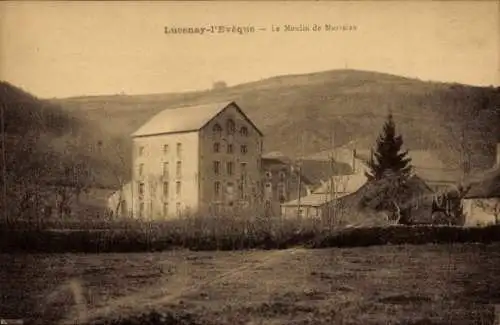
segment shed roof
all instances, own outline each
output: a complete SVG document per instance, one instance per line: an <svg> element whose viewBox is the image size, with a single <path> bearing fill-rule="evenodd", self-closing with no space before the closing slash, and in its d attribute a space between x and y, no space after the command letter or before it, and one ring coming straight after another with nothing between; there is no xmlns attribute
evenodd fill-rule
<svg viewBox="0 0 500 325"><path fill-rule="evenodd" d="M326 194L322 194L314 193L300 198L300 205L306 207L308 206L315 207L321 206L326 203L333 200ZM283 203L282 206L287 207L291 207L298 206L299 203L297 199L291 201Z"/></svg>
<svg viewBox="0 0 500 325"><path fill-rule="evenodd" d="M252 122L235 102L231 101L227 101L223 102L218 102L189 106L184 106L175 108L165 109L154 116L133 133L132 132L132 137L136 137L161 134L184 132L197 131L204 127L209 122L226 108L232 105L238 110L262 136L262 133Z"/></svg>

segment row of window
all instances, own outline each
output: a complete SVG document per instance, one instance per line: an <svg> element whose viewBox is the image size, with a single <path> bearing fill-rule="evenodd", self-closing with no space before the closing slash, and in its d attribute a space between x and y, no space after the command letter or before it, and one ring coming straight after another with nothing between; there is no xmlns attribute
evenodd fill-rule
<svg viewBox="0 0 500 325"><path fill-rule="evenodd" d="M162 192L164 197L169 197L169 181L164 181L162 185ZM139 197L142 198L145 193L145 183L141 181L138 185L138 189ZM277 184L278 195L284 195L286 191L283 183ZM221 181L215 181L214 190L216 194L220 192ZM176 181L176 195L180 195L182 186L180 181ZM266 192L272 193L272 183L265 183ZM238 185L240 191L243 191L243 184L241 181ZM231 183L229 183L228 187L232 188Z"/></svg>
<svg viewBox="0 0 500 325"><path fill-rule="evenodd" d="M182 145L181 143L177 143L177 147L176 151L177 157L181 158L182 149ZM221 149L221 146L219 142L217 142L213 144L213 151L217 153L219 153ZM240 150L241 154L246 154L248 151L248 146L244 144L240 146ZM145 148L144 146L140 146L138 150L138 156L143 156L145 152ZM232 144L228 144L226 148L226 150L228 154L232 154L233 152L233 146ZM163 151L164 155L168 155L169 153L169 146L170 145L166 144L163 147Z"/></svg>
<svg viewBox="0 0 500 325"><path fill-rule="evenodd" d="M285 184L281 183L277 187L277 196L280 202L283 203L286 201L287 194L286 193L286 189ZM214 181L214 194L215 198L220 198L222 193L222 183L219 181ZM271 183L266 183L265 186L266 189L265 196L268 200L273 198L272 185ZM239 198L242 199L247 198L244 188L243 183L239 182L238 187ZM230 198L232 197L233 187L232 182L227 184L226 192Z"/></svg>
<svg viewBox="0 0 500 325"><path fill-rule="evenodd" d="M236 127L235 123L232 119L228 119L226 122L226 134L229 135L234 135L236 132ZM221 136L223 132L223 129L219 123L215 123L212 129L214 135L217 136ZM242 126L239 130L240 135L245 137L248 136L248 129L246 126Z"/></svg>
<svg viewBox="0 0 500 325"><path fill-rule="evenodd" d="M221 162L219 161L214 161L213 164L213 170L215 175L221 175ZM226 171L227 175L231 176L234 175L234 163L232 162L226 162ZM247 163L243 162L240 165L241 174L243 175L246 174L246 170Z"/></svg>
<svg viewBox="0 0 500 325"><path fill-rule="evenodd" d="M282 181L284 181L286 177L286 173L282 171L280 171L279 174L279 179ZM271 179L272 179L272 172L270 171L266 171L266 178Z"/></svg>
<svg viewBox="0 0 500 325"><path fill-rule="evenodd" d="M169 183L168 181L164 181L162 185L162 189L163 197L166 198L169 196ZM141 200L144 196L145 192L145 183L141 181L138 185L138 191L139 197ZM181 195L182 184L179 180L176 183L176 195L179 196Z"/></svg>
<svg viewBox="0 0 500 325"><path fill-rule="evenodd" d="M183 156L182 155L182 145L181 143L177 143L176 146L176 155L179 157ZM163 154L168 155L170 152L170 148L169 144L164 144L163 147ZM138 149L138 156L143 156L145 152L145 148L144 146L140 146Z"/></svg>
<svg viewBox="0 0 500 325"><path fill-rule="evenodd" d="M162 210L163 216L167 217L169 212L169 206L168 202L164 202L163 205L163 212ZM145 203L144 202L140 202L139 205L139 215L141 218L144 214L145 207ZM176 204L176 211L177 215L180 215L181 211L181 204L182 203L178 202Z"/></svg>
<svg viewBox="0 0 500 325"><path fill-rule="evenodd" d="M181 178L182 176L182 163L181 161L177 161L176 164L176 172L175 174L177 178ZM168 178L170 177L169 168L169 162L163 162L163 177ZM142 162L138 167L138 174L139 176L143 176L144 174L144 165Z"/></svg>
<svg viewBox="0 0 500 325"><path fill-rule="evenodd" d="M219 153L221 150L221 146L219 142L215 142L213 146L213 150L215 153ZM248 148L247 145L241 145L240 148L240 152L241 154L245 154L248 152ZM233 152L233 145L231 144L227 144L226 148L226 152L229 154L232 154Z"/></svg>
<svg viewBox="0 0 500 325"><path fill-rule="evenodd" d="M170 177L169 168L169 162L163 162L163 177L168 179ZM214 174L219 175L221 174L221 161L214 161L213 166ZM177 160L176 165L176 175L177 179L182 177L182 162ZM226 167L227 175L230 176L234 174L234 167L233 162L226 162ZM144 165L142 162L139 166L139 170L138 172L139 176L144 176ZM280 181L284 181L286 177L286 173L280 170L279 175ZM241 168L241 172L243 175L246 171L246 167L247 163L243 162L240 164ZM272 179L272 174L270 171L266 171L266 176L268 179Z"/></svg>

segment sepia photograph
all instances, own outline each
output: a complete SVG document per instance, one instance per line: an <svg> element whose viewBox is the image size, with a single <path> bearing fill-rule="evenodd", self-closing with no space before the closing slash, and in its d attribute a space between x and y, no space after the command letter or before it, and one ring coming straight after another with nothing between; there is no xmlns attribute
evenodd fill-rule
<svg viewBox="0 0 500 325"><path fill-rule="evenodd" d="M0 325L387 325L500 325L500 1L3 1L0 10Z"/></svg>

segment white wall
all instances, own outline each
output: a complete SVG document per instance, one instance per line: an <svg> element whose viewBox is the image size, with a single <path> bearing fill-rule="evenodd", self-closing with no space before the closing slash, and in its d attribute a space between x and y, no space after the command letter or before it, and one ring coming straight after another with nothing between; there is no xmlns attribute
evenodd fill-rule
<svg viewBox="0 0 500 325"><path fill-rule="evenodd" d="M463 202L464 211L466 214L466 219L465 226L471 226L493 224L495 223L495 211L500 218L500 198L494 198L490 199L464 199Z"/></svg>
<svg viewBox="0 0 500 325"><path fill-rule="evenodd" d="M198 177L199 171L199 139L198 132L190 132L133 138L133 185L134 215L138 218L140 209L140 201L144 204L144 210L143 217L152 219L178 216L177 205L182 213L197 210L199 199ZM145 194L143 200L139 199L138 187L139 182L144 182ZM168 182L168 196L164 198L163 187L163 182ZM164 162L168 162L168 177L163 176ZM181 174L179 178L176 172L177 162L181 162ZM176 193L177 181L181 184L180 194ZM181 143L181 150L178 155L177 148L177 143ZM167 215L163 214L165 202L167 206ZM138 174L142 163L143 167L142 175ZM168 145L168 151L164 151L164 145ZM143 146L143 154L138 153Z"/></svg>

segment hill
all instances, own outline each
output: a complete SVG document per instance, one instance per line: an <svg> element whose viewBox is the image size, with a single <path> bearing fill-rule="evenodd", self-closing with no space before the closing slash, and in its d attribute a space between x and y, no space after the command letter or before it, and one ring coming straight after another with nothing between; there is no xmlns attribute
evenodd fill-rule
<svg viewBox="0 0 500 325"><path fill-rule="evenodd" d="M89 152L95 161L98 182L119 186L118 178L127 178L131 169L131 145L129 135L148 119L159 111L176 106L234 99L265 134L265 151L278 150L293 157L309 154L343 144L355 139L363 139L364 147L374 144L389 109L393 112L399 132L403 134L406 147L412 149L438 149L451 165L459 163L460 152L473 152L471 161L474 168L489 167L492 163L493 144L499 140L500 104L500 89L491 87L475 87L464 85L428 82L381 73L350 70L337 70L310 74L281 76L235 86L197 92L142 95L119 95L79 97L49 100L43 103L64 108L65 114L80 122L79 128L73 128L75 134L85 133L85 145L100 149Z"/></svg>
<svg viewBox="0 0 500 325"><path fill-rule="evenodd" d="M293 157L312 153L346 143L354 139L364 139L361 144L365 146L373 145L389 109L393 111L398 129L403 135L407 147L413 149L439 149L450 164L457 164L459 152L466 150L475 153L471 160L474 167L483 168L492 164L493 144L499 139L500 105L500 89L468 86L464 85L428 82L381 73L347 70L336 70L311 74L282 76L220 89L180 94L126 95L82 97L56 100L57 104L76 112L83 113L90 120L100 125L107 135L120 141L127 168L130 166L130 145L128 135L154 114L164 109L183 105L225 100L235 100L265 133L265 151L278 150Z"/></svg>
<svg viewBox="0 0 500 325"><path fill-rule="evenodd" d="M111 177L107 162L96 151L97 147L92 145L95 138L102 134L98 125L86 119L84 115L69 111L58 104L38 98L6 82L0 82L0 105L2 105L4 118L5 162L1 159L0 166L6 171L5 176L7 200L7 207L3 207L3 199L0 203L1 210L7 210L10 217L22 215L37 216L46 203L55 199L69 202L75 193L82 193L93 187L100 187L116 183ZM0 183L3 189L4 178L2 173Z"/></svg>

